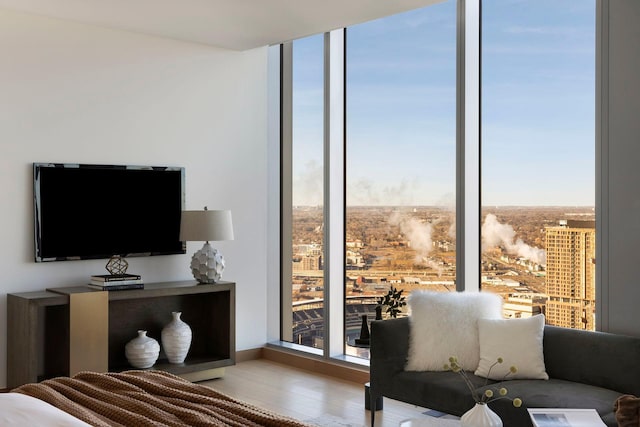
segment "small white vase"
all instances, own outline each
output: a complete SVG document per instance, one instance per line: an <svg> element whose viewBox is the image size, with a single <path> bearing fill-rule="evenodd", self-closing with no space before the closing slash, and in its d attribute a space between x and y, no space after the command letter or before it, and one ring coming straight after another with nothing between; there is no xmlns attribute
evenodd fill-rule
<svg viewBox="0 0 640 427"><path fill-rule="evenodd" d="M172 312L173 320L164 327L161 333L162 346L169 362L176 364L183 363L190 348L192 337L192 332L188 324L181 320L181 312Z"/></svg>
<svg viewBox="0 0 640 427"><path fill-rule="evenodd" d="M160 350L160 345L156 340L146 335L148 331L142 330L138 330L138 336L130 341L125 346L125 355L129 363L134 367L140 369L148 368L154 365L158 358Z"/></svg>
<svg viewBox="0 0 640 427"><path fill-rule="evenodd" d="M476 403L474 407L461 416L460 423L462 427L502 427L503 423L498 415L490 409L488 405L484 403Z"/></svg>

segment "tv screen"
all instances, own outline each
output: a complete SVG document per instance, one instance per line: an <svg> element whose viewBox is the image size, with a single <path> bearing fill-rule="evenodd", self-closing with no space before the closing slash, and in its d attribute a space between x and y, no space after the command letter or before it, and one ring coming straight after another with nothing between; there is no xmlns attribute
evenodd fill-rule
<svg viewBox="0 0 640 427"><path fill-rule="evenodd" d="M179 239L181 213L184 206L184 168L172 167L33 163L34 183L35 262L108 258L115 255L126 256L140 256L182 254L186 253L186 244Z"/></svg>

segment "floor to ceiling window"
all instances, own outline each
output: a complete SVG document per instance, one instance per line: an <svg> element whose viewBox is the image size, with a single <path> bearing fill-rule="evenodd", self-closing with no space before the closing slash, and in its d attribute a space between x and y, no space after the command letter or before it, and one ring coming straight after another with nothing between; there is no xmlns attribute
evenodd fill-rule
<svg viewBox="0 0 640 427"><path fill-rule="evenodd" d="M491 0L482 2L482 245L482 290L499 293L504 297L506 317L524 317L543 312L549 325L595 330L595 6L595 0L524 0L516 2L505 0Z"/></svg>
<svg viewBox="0 0 640 427"><path fill-rule="evenodd" d="M291 322L291 335L283 334L286 339L294 343L315 348L322 348L324 335L323 269L324 257L323 232L323 95L324 76L323 69L324 48L323 34L297 40L292 43L292 103L291 196L292 200L291 213L291 251L289 287L284 287L290 293L291 305L286 315Z"/></svg>
<svg viewBox="0 0 640 427"><path fill-rule="evenodd" d="M462 90L473 86L457 68L465 54L456 31L460 22L456 0L448 1L347 28L345 42L334 47L331 34L312 36L289 43L291 141L283 143L284 160L282 197L282 339L334 357L337 353L368 358L368 348L357 343L364 315L371 322L380 298L393 289L408 297L416 288L444 292L468 289L501 293L507 317L524 317L544 312L549 324L594 330L595 324L595 0L486 0L481 5L481 32L464 40L481 48L480 130L475 140L464 134L478 125L475 98ZM344 77L344 100L334 112L344 107L344 145L341 125L332 120L335 83ZM344 204L333 204L332 196L342 197L341 191L326 190L336 174L344 179ZM344 68L332 66L332 54L344 59ZM465 64L465 72L478 77L478 69ZM336 163L331 156L337 150L345 156ZM330 225L340 223L338 238ZM480 134L480 160L475 152ZM344 253L337 262L330 256ZM399 315L407 315L406 305Z"/></svg>
<svg viewBox="0 0 640 427"><path fill-rule="evenodd" d="M451 0L440 4L349 27L346 40L346 145L345 333L347 354L369 357L367 347L355 345L360 334L363 314L374 320L377 301L393 288L406 297L415 289L455 291L456 267L455 206L456 154L456 2ZM407 306L398 315L407 315ZM388 318L385 305L382 315Z"/></svg>

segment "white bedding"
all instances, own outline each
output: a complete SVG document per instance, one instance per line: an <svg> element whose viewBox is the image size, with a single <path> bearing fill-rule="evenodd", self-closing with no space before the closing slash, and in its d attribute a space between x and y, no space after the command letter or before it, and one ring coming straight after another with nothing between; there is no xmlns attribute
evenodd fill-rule
<svg viewBox="0 0 640 427"><path fill-rule="evenodd" d="M65 426L74 427L90 427L88 424L45 402L27 395L16 393L0 393L0 426L32 426L61 427Z"/></svg>

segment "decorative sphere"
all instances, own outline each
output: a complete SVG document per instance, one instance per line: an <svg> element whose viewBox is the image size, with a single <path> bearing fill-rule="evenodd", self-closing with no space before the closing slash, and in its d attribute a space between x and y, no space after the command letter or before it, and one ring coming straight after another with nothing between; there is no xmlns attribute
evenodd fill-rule
<svg viewBox="0 0 640 427"><path fill-rule="evenodd" d="M214 249L207 243L203 247L203 248L194 254L191 261L191 270L195 279L202 283L214 283L220 280L225 267L225 262L223 256L218 250Z"/></svg>

